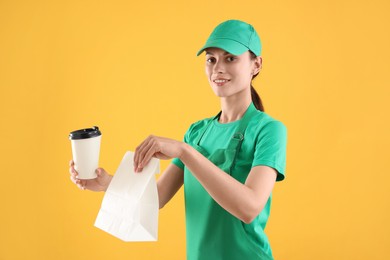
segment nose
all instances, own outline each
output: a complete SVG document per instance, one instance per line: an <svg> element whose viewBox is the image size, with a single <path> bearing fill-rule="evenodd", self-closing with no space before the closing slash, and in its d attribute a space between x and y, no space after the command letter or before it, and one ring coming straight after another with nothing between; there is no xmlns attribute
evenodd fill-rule
<svg viewBox="0 0 390 260"><path fill-rule="evenodd" d="M224 73L224 69L225 69L223 64L221 60L219 60L215 62L213 69L213 73L215 74L219 74Z"/></svg>

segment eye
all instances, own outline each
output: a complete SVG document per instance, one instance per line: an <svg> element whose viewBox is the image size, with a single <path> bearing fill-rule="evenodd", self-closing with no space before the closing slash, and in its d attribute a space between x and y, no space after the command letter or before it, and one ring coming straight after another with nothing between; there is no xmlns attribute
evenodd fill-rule
<svg viewBox="0 0 390 260"><path fill-rule="evenodd" d="M229 56L228 58L227 56L227 61L231 62L235 60L237 58L233 56Z"/></svg>
<svg viewBox="0 0 390 260"><path fill-rule="evenodd" d="M211 63L215 62L215 58L211 57L207 59L206 60L207 63Z"/></svg>

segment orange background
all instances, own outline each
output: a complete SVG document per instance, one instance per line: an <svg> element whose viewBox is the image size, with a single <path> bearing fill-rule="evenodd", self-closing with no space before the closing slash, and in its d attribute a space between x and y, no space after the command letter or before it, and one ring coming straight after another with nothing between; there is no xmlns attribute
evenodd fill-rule
<svg viewBox="0 0 390 260"><path fill-rule="evenodd" d="M103 132L100 165L113 174L125 152L134 149L149 133L181 140L191 122L213 115L219 111L219 101L210 88L204 73L204 57L195 55L215 26L226 19L241 19L254 25L263 42L263 70L254 83L263 100L267 113L284 122L288 129L286 180L277 184L274 190L271 216L266 230L276 259L303 260L355 259L389 259L390 209L389 171L388 167L390 140L389 105L390 1L258 1L117 1L4 1L0 2L0 73L1 159L2 171L0 229L0 259L185 259L185 235L183 190L160 212L158 243L126 243L103 232L93 226L104 194L80 191L69 180L68 163L72 156L68 135L71 130L98 125ZM161 165L164 170L169 162L165 161Z"/></svg>

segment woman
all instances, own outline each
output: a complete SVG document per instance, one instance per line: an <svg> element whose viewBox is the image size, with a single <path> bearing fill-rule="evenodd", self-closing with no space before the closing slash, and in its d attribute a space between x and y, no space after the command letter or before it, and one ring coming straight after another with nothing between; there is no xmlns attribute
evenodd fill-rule
<svg viewBox="0 0 390 260"><path fill-rule="evenodd" d="M187 259L224 259L273 259L271 249L264 229L270 213L271 193L276 181L284 180L286 148L286 130L285 126L265 113L260 98L251 84L262 68L261 45L259 37L252 26L244 22L236 20L228 20L218 25L211 34L206 43L197 55L206 52L206 75L215 94L221 99L221 110L216 116L198 121L191 125L184 136L184 142L156 136L149 136L136 148L134 159L135 172L140 172L153 156L162 160L174 158L157 182L160 209L170 200L184 183L185 194L187 245ZM102 168L97 169L98 178L94 180L78 180L71 160L70 172L72 181L82 189L106 191L112 177Z"/></svg>

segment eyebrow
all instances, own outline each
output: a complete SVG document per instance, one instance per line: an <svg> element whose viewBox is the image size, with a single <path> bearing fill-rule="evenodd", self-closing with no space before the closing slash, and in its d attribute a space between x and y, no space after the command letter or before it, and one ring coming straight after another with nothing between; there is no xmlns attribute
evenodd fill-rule
<svg viewBox="0 0 390 260"><path fill-rule="evenodd" d="M206 55L213 55L215 54L209 51L206 51ZM225 55L229 55L231 54L225 51L224 54Z"/></svg>

